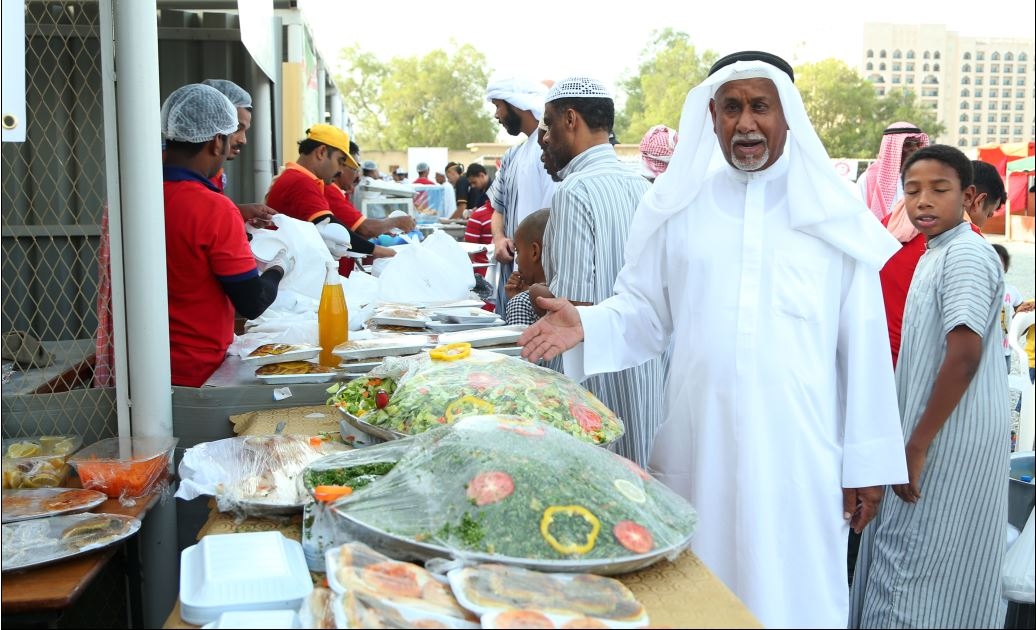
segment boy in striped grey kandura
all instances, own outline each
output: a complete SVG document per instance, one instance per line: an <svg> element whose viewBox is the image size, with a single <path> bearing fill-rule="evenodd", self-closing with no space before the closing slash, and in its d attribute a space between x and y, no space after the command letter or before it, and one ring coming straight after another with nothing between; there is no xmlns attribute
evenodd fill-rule
<svg viewBox="0 0 1036 630"><path fill-rule="evenodd" d="M974 193L971 164L961 151L941 144L919 150L906 160L902 177L910 220L929 241L912 280L906 304L896 382L906 445L909 483L892 486L896 496L886 496L876 520L864 532L852 595L850 628L1003 628L1006 608L1001 598L1001 566L1004 555L1009 465L1009 418L1007 381L1002 362L999 314L1005 284L994 249L963 220L962 214Z"/></svg>
<svg viewBox="0 0 1036 630"><path fill-rule="evenodd" d="M620 163L608 138L614 119L613 101L601 84L593 80L576 78L557 82L549 91L542 125L545 129L544 149L557 167L562 180L553 196L550 215L544 235L543 265L551 294L584 305L599 303L612 295L615 280L624 262L624 250L635 210L650 184L636 172ZM654 435L663 418L663 362L657 357L632 369L589 377L583 385L619 416L626 424L626 433L616 444L616 452L646 467Z"/></svg>

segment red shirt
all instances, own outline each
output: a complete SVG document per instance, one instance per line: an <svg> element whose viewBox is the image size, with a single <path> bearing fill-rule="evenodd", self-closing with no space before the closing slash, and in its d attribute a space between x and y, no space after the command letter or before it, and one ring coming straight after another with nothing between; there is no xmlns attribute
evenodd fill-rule
<svg viewBox="0 0 1036 630"><path fill-rule="evenodd" d="M467 222L464 237L464 242L492 245L493 241L491 226L494 210L489 201L473 211ZM472 263L489 263L487 253L479 253L471 257ZM486 276L486 268L478 268L474 270L481 275Z"/></svg>
<svg viewBox="0 0 1036 630"><path fill-rule="evenodd" d="M255 260L249 246L240 213L232 201L217 191L210 181L186 169L166 167L164 171L164 192L170 348L172 380L173 385L200 387L222 363L233 336L235 310L220 282L244 280L258 275Z"/></svg>
<svg viewBox="0 0 1036 630"><path fill-rule="evenodd" d="M413 184L424 185L435 185L437 183L425 177L418 177L413 180Z"/></svg>
<svg viewBox="0 0 1036 630"><path fill-rule="evenodd" d="M926 238L920 233L904 244L886 263L879 273L886 315L892 355L893 365L897 364L901 341L902 324L905 304L914 272L926 248ZM882 219L882 224L887 226L891 214ZM972 223L972 229L981 236L981 231Z"/></svg>
<svg viewBox="0 0 1036 630"><path fill-rule="evenodd" d="M324 181L317 177L311 172L295 163L288 163L284 171L274 179L266 196L266 204L280 213L301 221L312 222L322 216L331 216L332 212L327 200Z"/></svg>
<svg viewBox="0 0 1036 630"><path fill-rule="evenodd" d="M357 210L345 194L335 183L324 187L324 194L333 215L340 221L354 231L365 221L366 217ZM349 277L356 261L351 256L344 256L339 259L339 275Z"/></svg>

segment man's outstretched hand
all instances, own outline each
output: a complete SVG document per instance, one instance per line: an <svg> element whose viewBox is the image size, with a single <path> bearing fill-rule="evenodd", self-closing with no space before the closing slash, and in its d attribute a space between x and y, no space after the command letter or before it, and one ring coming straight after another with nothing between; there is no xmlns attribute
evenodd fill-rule
<svg viewBox="0 0 1036 630"><path fill-rule="evenodd" d="M583 340L583 330L579 314L574 305L564 298L550 298L540 297L535 299L538 306L548 313L527 329L519 339L518 344L523 346L522 357L534 363L541 359L550 360L576 345Z"/></svg>

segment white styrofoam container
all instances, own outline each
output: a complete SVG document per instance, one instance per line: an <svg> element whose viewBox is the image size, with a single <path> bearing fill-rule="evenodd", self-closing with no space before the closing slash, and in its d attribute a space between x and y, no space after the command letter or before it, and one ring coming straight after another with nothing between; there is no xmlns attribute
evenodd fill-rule
<svg viewBox="0 0 1036 630"><path fill-rule="evenodd" d="M223 612L291 609L296 611L314 587L300 542L285 538L279 531L207 535L197 544L184 549L181 555L180 578L181 617L188 623L200 625L216 621Z"/></svg>
<svg viewBox="0 0 1036 630"><path fill-rule="evenodd" d="M264 610L258 611L251 610L247 611L229 611L222 613L216 621L208 623L201 627L205 629L282 629L292 630L302 628L299 616L295 610Z"/></svg>

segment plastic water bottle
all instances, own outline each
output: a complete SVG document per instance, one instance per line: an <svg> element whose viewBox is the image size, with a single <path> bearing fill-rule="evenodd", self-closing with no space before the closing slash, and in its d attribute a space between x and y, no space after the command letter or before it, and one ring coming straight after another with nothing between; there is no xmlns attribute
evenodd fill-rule
<svg viewBox="0 0 1036 630"><path fill-rule="evenodd" d="M337 367L342 359L331 353L336 346L348 340L348 312L343 289L337 267L337 262L329 261L326 265L326 274L318 310L318 333L321 350L319 361L320 365L331 367Z"/></svg>

